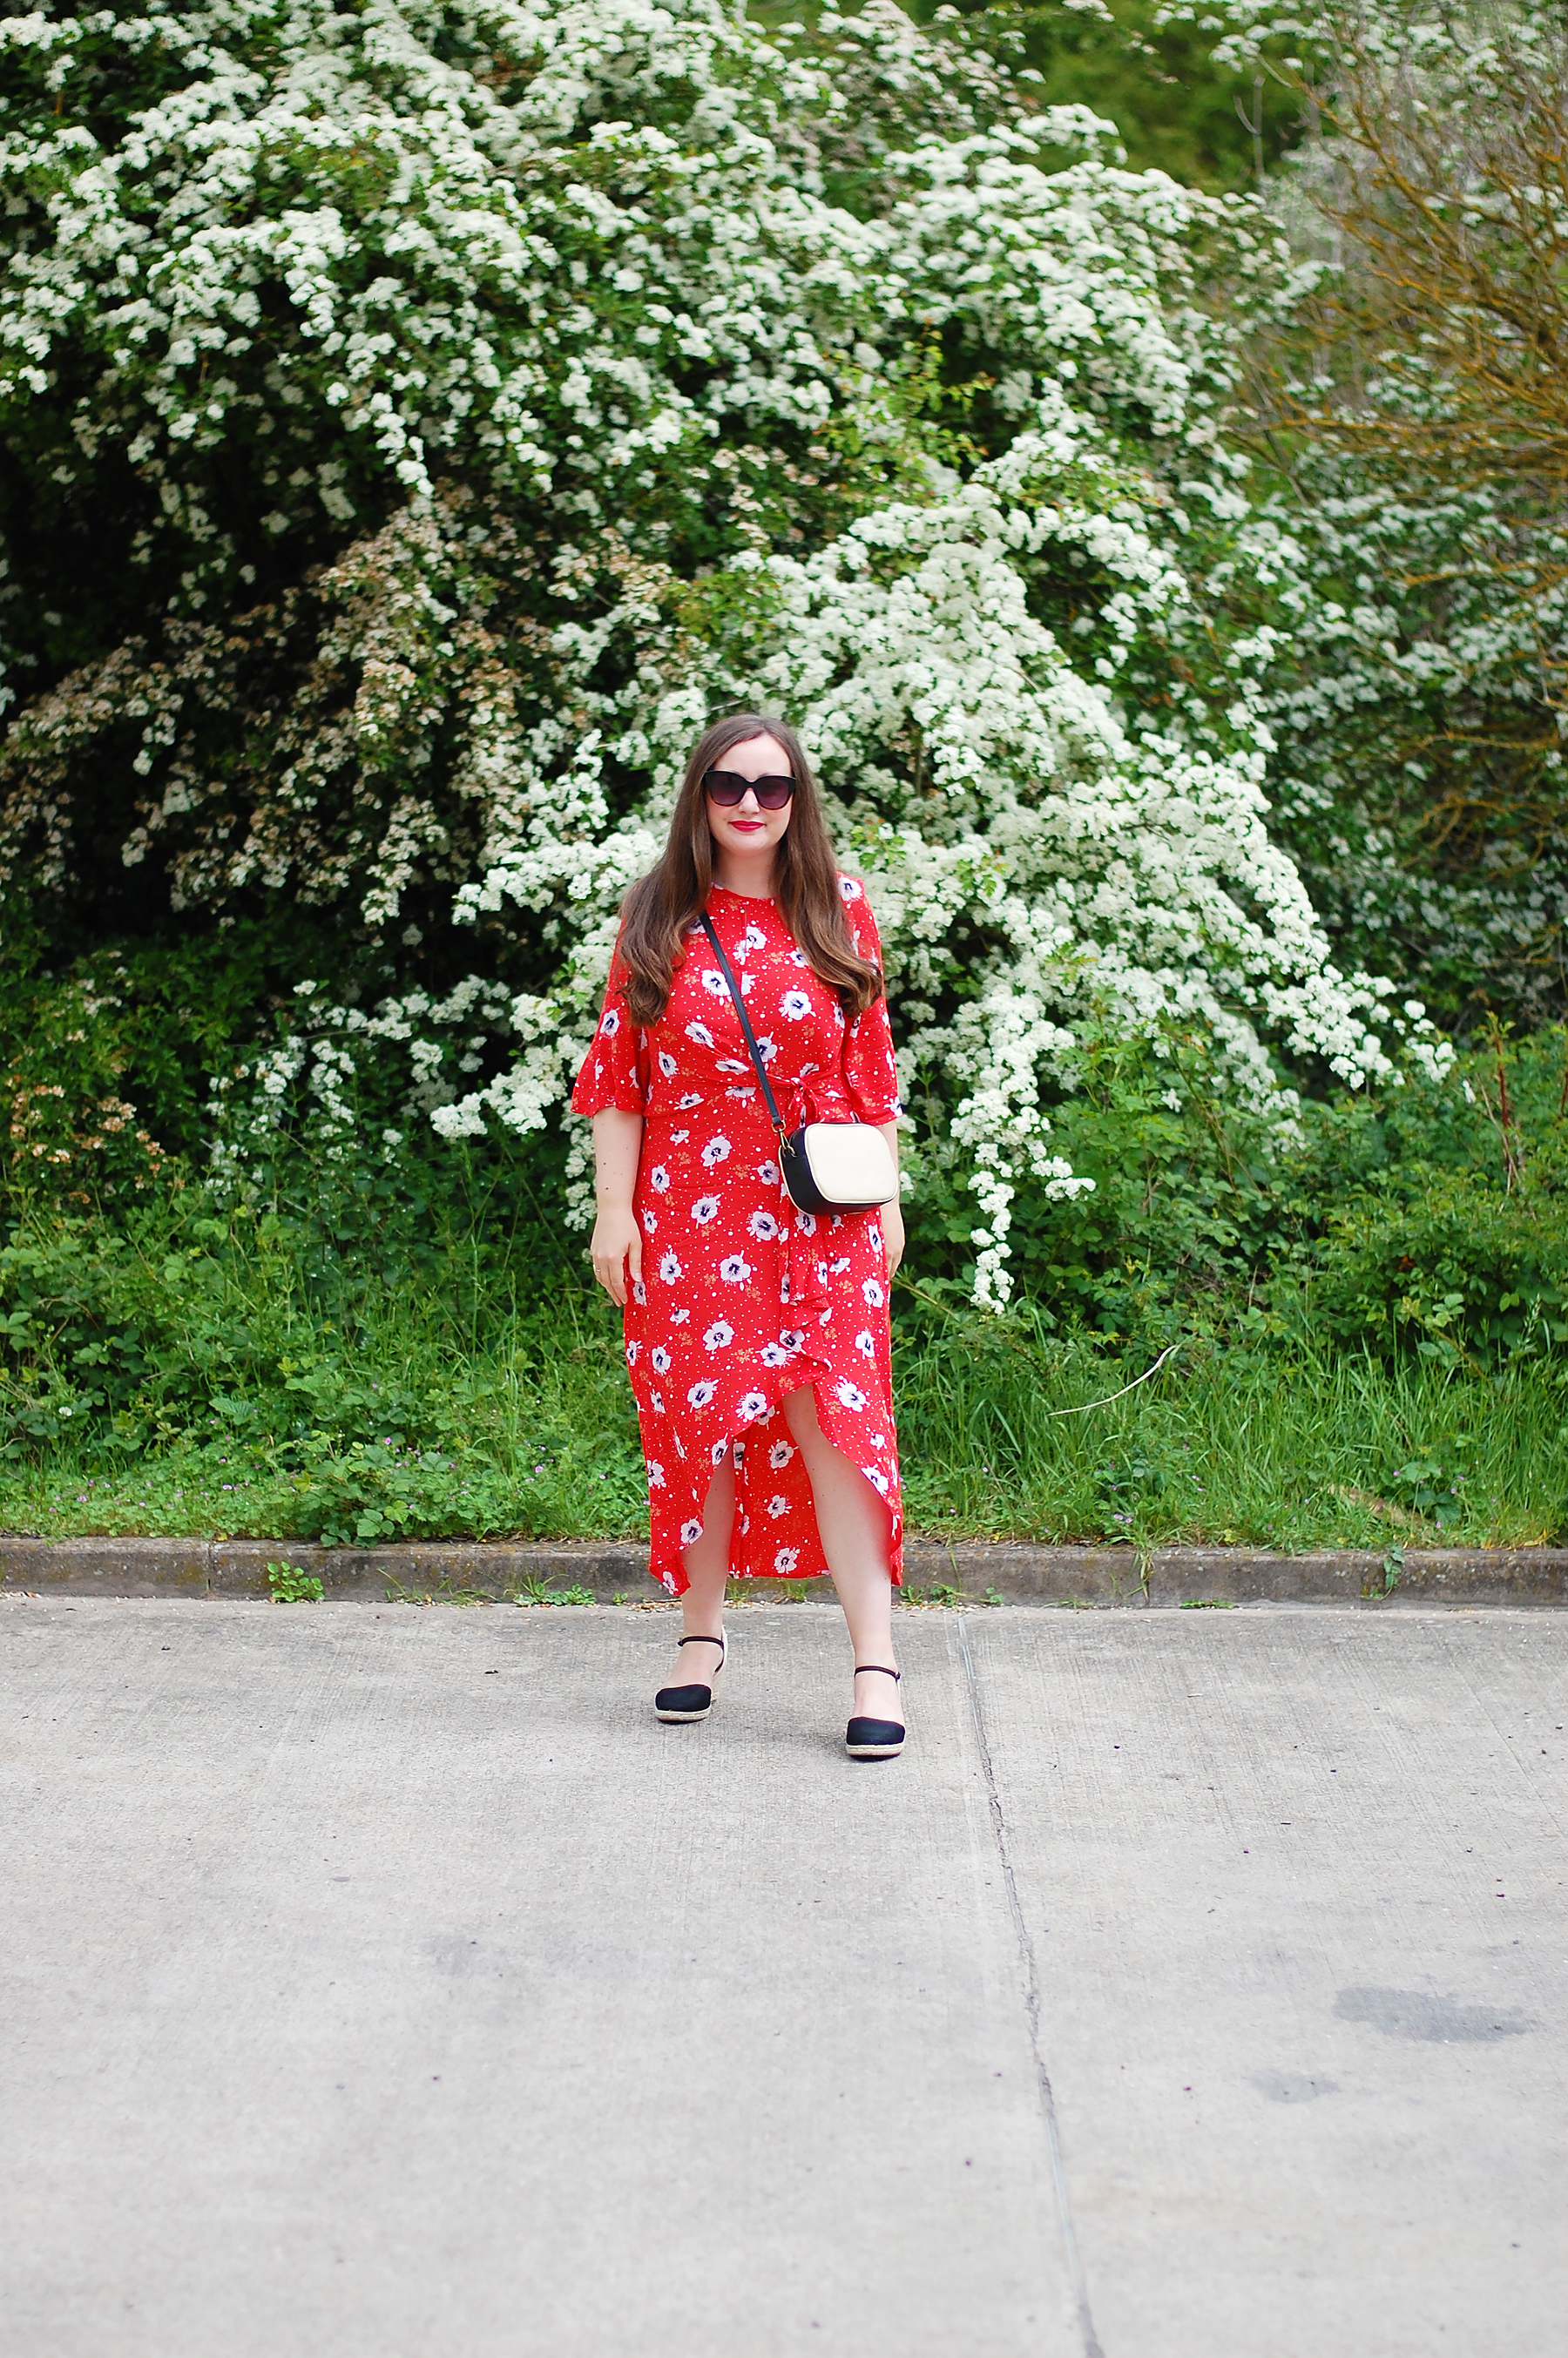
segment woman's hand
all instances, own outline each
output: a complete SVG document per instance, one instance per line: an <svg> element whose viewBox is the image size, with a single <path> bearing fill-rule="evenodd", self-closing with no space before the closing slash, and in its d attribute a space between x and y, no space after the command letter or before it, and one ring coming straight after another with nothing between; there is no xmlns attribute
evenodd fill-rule
<svg viewBox="0 0 1568 2358"><path fill-rule="evenodd" d="M590 1244L590 1257L595 1277L618 1307L624 1307L627 1297L627 1266L633 1282L641 1278L642 1236L633 1212L630 1205L601 1209L597 1217Z"/></svg>

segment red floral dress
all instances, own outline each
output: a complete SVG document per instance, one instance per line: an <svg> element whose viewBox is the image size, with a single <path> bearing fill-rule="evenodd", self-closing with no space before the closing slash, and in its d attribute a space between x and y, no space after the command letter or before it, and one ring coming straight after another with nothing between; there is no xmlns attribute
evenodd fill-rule
<svg viewBox="0 0 1568 2358"><path fill-rule="evenodd" d="M891 1574L901 1579L902 1504L892 1398L888 1265L879 1214L807 1215L795 1209L782 1182L776 1142L725 979L699 927L692 929L664 1018L645 1031L633 1024L613 970L597 1033L574 1087L572 1109L588 1116L616 1108L645 1120L634 1204L643 1233L643 1278L632 1288L625 1312L626 1353L648 1472L654 1575L675 1595L687 1587L681 1552L701 1536L704 1501L714 1471L733 1449L738 1495L731 1548L731 1575L804 1579L827 1572L807 1474L779 1407L787 1393L812 1384L821 1428L889 1505ZM784 1122L849 1119L881 1126L898 1116L897 1079L884 999L848 1023L835 994L814 975L773 902L713 889L708 914L738 978ZM839 884L857 949L881 966L879 934L860 882L842 876Z"/></svg>

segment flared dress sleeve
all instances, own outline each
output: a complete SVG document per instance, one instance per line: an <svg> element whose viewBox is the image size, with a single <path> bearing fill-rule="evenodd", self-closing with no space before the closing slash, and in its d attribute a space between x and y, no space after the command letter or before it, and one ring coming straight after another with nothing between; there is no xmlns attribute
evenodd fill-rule
<svg viewBox="0 0 1568 2358"><path fill-rule="evenodd" d="M881 993L871 1006L846 1026L843 1048L843 1081L845 1093L860 1122L881 1127L896 1120L901 1112L898 1080L885 993ZM859 880L844 879L845 913L859 955L881 968L882 952L875 920Z"/></svg>
<svg viewBox="0 0 1568 2358"><path fill-rule="evenodd" d="M625 1002L623 977L618 955L612 961L599 1024L574 1086L570 1102L573 1112L588 1118L611 1109L643 1115L646 1109L649 1071L649 1053L646 1034L634 1022Z"/></svg>

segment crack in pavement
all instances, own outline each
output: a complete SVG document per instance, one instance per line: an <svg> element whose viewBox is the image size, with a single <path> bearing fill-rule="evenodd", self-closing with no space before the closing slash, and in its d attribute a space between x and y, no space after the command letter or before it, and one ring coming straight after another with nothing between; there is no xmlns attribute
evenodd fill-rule
<svg viewBox="0 0 1568 2358"><path fill-rule="evenodd" d="M1042 2039L1040 1980L1036 1955L1022 1908L1008 1841L1007 1828L992 1759L965 1616L960 1612L955 1616L972 1719L986 1786L989 1813L1001 1876L1011 1911L1022 1972L1024 2009L1057 2207L1057 2220L1068 2271L1084 2358L1105 2358L1092 2319L1086 2279L1074 2226L1054 2099Z"/></svg>

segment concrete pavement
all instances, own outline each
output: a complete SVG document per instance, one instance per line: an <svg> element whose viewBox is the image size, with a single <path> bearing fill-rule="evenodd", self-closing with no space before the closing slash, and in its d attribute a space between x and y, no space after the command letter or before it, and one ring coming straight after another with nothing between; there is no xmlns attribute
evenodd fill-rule
<svg viewBox="0 0 1568 2358"><path fill-rule="evenodd" d="M660 1728L646 1700L673 1651L669 1613L9 1596L0 1606L5 2183L0 2326L12 2358L1561 2358L1568 2341L1563 1900L1568 1617L1541 1609L915 1612L900 1618L912 1753L886 1768L846 1762L842 1624L815 1606L737 1607L731 1678L708 1726Z"/></svg>

